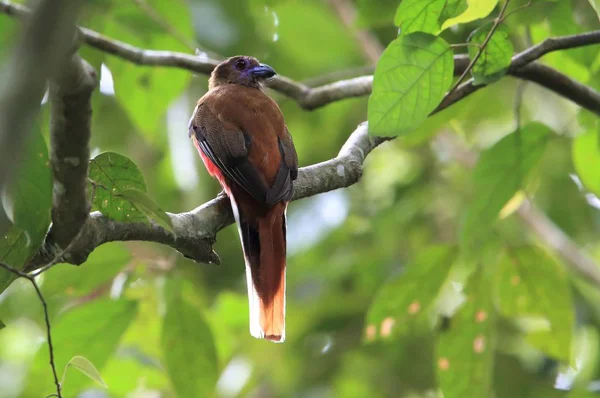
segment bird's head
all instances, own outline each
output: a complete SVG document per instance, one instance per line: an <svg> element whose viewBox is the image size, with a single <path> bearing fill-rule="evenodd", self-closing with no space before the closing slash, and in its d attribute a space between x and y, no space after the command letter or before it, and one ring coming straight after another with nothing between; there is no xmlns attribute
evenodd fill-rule
<svg viewBox="0 0 600 398"><path fill-rule="evenodd" d="M223 84L237 84L250 87L261 88L261 83L267 79L275 76L276 72L269 66L265 64L261 64L256 58L248 56L236 56L227 59L219 64L212 72L209 82L209 90Z"/></svg>

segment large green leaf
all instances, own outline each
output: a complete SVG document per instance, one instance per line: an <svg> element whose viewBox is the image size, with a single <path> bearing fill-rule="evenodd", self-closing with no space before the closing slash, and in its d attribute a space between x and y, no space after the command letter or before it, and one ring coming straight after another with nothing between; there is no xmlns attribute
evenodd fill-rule
<svg viewBox="0 0 600 398"><path fill-rule="evenodd" d="M532 328L527 335L527 340L533 345L544 351L548 355L566 361L570 359L571 342L574 325L574 309L568 276L563 266L550 257L542 250L536 247L521 247L513 249L507 249L497 269L497 273L495 278L500 312L506 316L518 319L525 329Z"/></svg>
<svg viewBox="0 0 600 398"><path fill-rule="evenodd" d="M468 6L466 10L459 15L453 18L451 18L445 21L442 26L442 31L449 27L458 24L463 24L467 23L483 18L487 17L494 9L498 3L498 0L467 0Z"/></svg>
<svg viewBox="0 0 600 398"><path fill-rule="evenodd" d="M482 153L473 172L473 181L475 198L469 206L464 217L461 233L462 242L468 243L478 238L483 238L497 217L501 209L522 186L527 176L540 160L544 152L550 131L547 126L537 123L531 123L524 127L520 131L510 134Z"/></svg>
<svg viewBox="0 0 600 398"><path fill-rule="evenodd" d="M97 184L95 191L93 203L94 210L98 210L105 216L114 220L124 222L144 222L148 220L132 203L118 195L127 189L135 189L146 192L146 185L142 174L139 169L131 160L124 156L113 152L104 152L90 161L89 176L92 181Z"/></svg>
<svg viewBox="0 0 600 398"><path fill-rule="evenodd" d="M470 279L465 292L467 299L463 307L459 309L452 319L449 328L439 336L436 349L437 364L436 369L438 382L445 398L482 397L491 396L491 388L495 346L496 342L495 314L492 291L492 280L481 265L478 270Z"/></svg>
<svg viewBox="0 0 600 398"><path fill-rule="evenodd" d="M2 203L6 214L12 223L26 233L28 241L28 245L37 248L41 243L48 230L52 203L52 178L48 155L48 148L37 126L36 131L32 134L25 147L23 156L15 169L15 174L12 179L13 183L2 191ZM19 267L23 264L12 264Z"/></svg>
<svg viewBox="0 0 600 398"><path fill-rule="evenodd" d="M374 299L367 314L366 325L367 323L366 336L367 340L372 340L376 338L383 338L404 333L415 327L419 322L428 321L438 296L456 256L456 251L453 247L439 246L433 246L420 252L417 258L410 264L402 275L384 285Z"/></svg>
<svg viewBox="0 0 600 398"><path fill-rule="evenodd" d="M598 133L595 129L589 131L584 134L577 137L574 141L572 148L573 163L578 176L585 187L596 195L600 196L600 142Z"/></svg>
<svg viewBox="0 0 600 398"><path fill-rule="evenodd" d="M102 30L107 36L117 38L129 44L149 49L188 52L193 52L194 33L188 4L183 0L164 1L160 0L147 0L143 2L115 2ZM172 68L145 67L111 56L104 61L111 71L114 79L116 97L140 131L154 140L164 139L163 130L161 121L169 105L186 87L192 75L190 72Z"/></svg>
<svg viewBox="0 0 600 398"><path fill-rule="evenodd" d="M436 33L440 28L439 20L446 4L446 0L402 0L396 12L395 20L395 24L401 28L402 34L408 34L415 32Z"/></svg>
<svg viewBox="0 0 600 398"><path fill-rule="evenodd" d="M369 99L368 110L369 132L378 135L394 136L407 133L419 126L438 105L451 84L453 72L453 57L449 45L443 39L423 33L414 33L396 39L386 48L377 65L374 77L373 91Z"/></svg>
<svg viewBox="0 0 600 398"><path fill-rule="evenodd" d="M52 324L52 335L55 359L57 369L64 369L71 359L75 356L83 356L93 363L100 370L115 351L123 334L136 314L137 305L135 301L100 299L79 306L69 311ZM46 396L52 391L53 381L48 363L48 351L47 344L42 344L39 350L34 363L34 367L28 378L27 388L23 396ZM69 376L63 392L65 396L76 396L81 389L92 382L88 377L74 371Z"/></svg>
<svg viewBox="0 0 600 398"><path fill-rule="evenodd" d="M217 368L217 355L211 331L202 314L195 308L182 299L178 290L172 289L166 289L171 293L167 299L167 311L163 321L163 327L161 342L166 368L178 396L182 398L192 398L212 395L215 387L218 375Z"/></svg>
<svg viewBox="0 0 600 398"><path fill-rule="evenodd" d="M509 37L509 30L507 26L501 24L493 34L481 54L471 71L475 84L489 84L499 79L505 75L510 65L513 52L513 47ZM469 43L482 46L491 29L494 24L490 23L479 28L472 32L468 39ZM469 46L469 55L472 60L481 49L475 46Z"/></svg>
<svg viewBox="0 0 600 398"><path fill-rule="evenodd" d="M77 267L69 264L58 264L44 273L42 291L46 297L50 297L56 294L61 294L69 296L80 296L90 293L104 285L109 283L126 264L131 258L131 254L121 242L114 242L102 245L94 250L89 256L85 263Z"/></svg>

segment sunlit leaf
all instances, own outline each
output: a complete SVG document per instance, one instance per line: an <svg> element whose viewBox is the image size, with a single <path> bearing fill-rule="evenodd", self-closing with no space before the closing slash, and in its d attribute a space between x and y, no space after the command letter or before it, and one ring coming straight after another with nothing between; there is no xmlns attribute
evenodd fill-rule
<svg viewBox="0 0 600 398"><path fill-rule="evenodd" d="M548 140L550 131L547 126L537 123L531 123L521 129L519 133L510 134L482 153L473 172L474 198L467 210L464 218L461 233L462 240L466 243L482 238L496 219L502 208L521 187L531 171L538 163L542 156Z"/></svg>
<svg viewBox="0 0 600 398"><path fill-rule="evenodd" d="M458 24L462 24L474 21L483 18L487 17L494 9L498 3L498 0L467 0L468 6L466 10L459 15L453 18L451 18L445 21L442 26L442 31L449 27Z"/></svg>
<svg viewBox="0 0 600 398"><path fill-rule="evenodd" d="M26 145L20 162L15 169L15 174L12 179L13 183L1 192L3 206L5 213L13 224L27 234L28 243L32 246L39 247L48 230L50 222L50 214L52 203L52 180L47 147L37 125Z"/></svg>
<svg viewBox="0 0 600 398"><path fill-rule="evenodd" d="M124 156L113 152L106 152L97 156L90 161L89 177L96 185L93 202L94 210L98 210L105 216L114 220L124 222L147 222L147 217L137 209L130 202L119 196L119 194L128 189L135 189L146 192L146 185L142 174L139 169L131 160Z"/></svg>
<svg viewBox="0 0 600 398"><path fill-rule="evenodd" d="M474 66L471 72L473 76L475 84L489 84L499 79L505 75L510 65L513 52L513 47L509 37L509 31L507 25L499 25L491 37ZM469 43L482 46L491 29L494 24L489 23L479 28L472 32L468 39ZM469 46L469 56L472 60L481 49L475 46Z"/></svg>
<svg viewBox="0 0 600 398"><path fill-rule="evenodd" d="M440 23L444 23L447 19L453 18L463 13L468 7L467 0L447 0L444 8L439 19Z"/></svg>
<svg viewBox="0 0 600 398"><path fill-rule="evenodd" d="M369 132L376 135L396 136L407 133L419 126L438 105L451 84L453 72L453 57L449 46L443 39L423 33L414 33L406 36L402 36L395 40L386 48L377 65L374 77L373 91L369 99L368 110Z"/></svg>
<svg viewBox="0 0 600 398"><path fill-rule="evenodd" d="M396 12L395 20L395 24L401 28L402 34L408 34L414 32L436 33L440 28L439 19L445 7L446 0L402 0Z"/></svg>
<svg viewBox="0 0 600 398"><path fill-rule="evenodd" d="M427 320L450 270L456 255L456 251L453 247L439 246L433 246L422 251L416 259L409 265L403 274L383 286L374 299L367 314L366 321L366 341L381 337L388 337L406 332L412 329L417 322Z"/></svg>
<svg viewBox="0 0 600 398"><path fill-rule="evenodd" d="M67 364L64 370L62 378L61 383L62 388L64 389L66 376L68 370L70 366L78 370L104 388L108 388L107 384L105 383L100 374L94 365L86 358L82 356L74 356Z"/></svg>
<svg viewBox="0 0 600 398"><path fill-rule="evenodd" d="M122 335L136 315L137 305L136 301L100 299L96 299L70 310L52 323L52 336L56 366L61 369L65 368L68 362L75 356L83 356L93 363L97 369L102 370L110 356L114 354ZM48 364L48 350L46 344L42 344L36 357L33 370L30 372L26 390L23 396L39 396L52 390L54 383ZM65 388L63 392L65 396L75 396L86 386L91 384L90 378L80 373L70 373Z"/></svg>
<svg viewBox="0 0 600 398"><path fill-rule="evenodd" d="M148 219L154 221L169 232L173 233L173 227L171 219L167 215L145 192L135 189L127 189L116 195L121 197L131 203L135 208L148 217Z"/></svg>
<svg viewBox="0 0 600 398"><path fill-rule="evenodd" d="M572 151L573 162L576 172L585 188L596 195L600 197L600 142L598 132L594 130L591 130L577 137L573 142Z"/></svg>
<svg viewBox="0 0 600 398"><path fill-rule="evenodd" d="M532 329L527 335L527 341L550 356L566 361L570 359L572 332L574 325L574 305L571 298L571 289L567 274L563 266L551 258L541 249L534 247L523 247L519 248L507 249L497 268L496 285L500 312L507 317L530 319L531 321L522 323L527 330L527 325L531 325ZM540 326L535 330L536 325Z"/></svg>
<svg viewBox="0 0 600 398"><path fill-rule="evenodd" d="M491 390L493 363L496 340L495 315L492 291L493 282L482 266L470 279L465 292L467 299L463 307L459 309L450 322L449 328L441 333L438 339L436 350L436 368L438 383L446 398L479 397L491 396Z"/></svg>
<svg viewBox="0 0 600 398"><path fill-rule="evenodd" d="M211 396L214 390L218 376L217 369L217 358L211 330L200 312L181 298L179 292L172 290L171 295L167 300L167 311L163 321L163 328L161 342L166 368L178 396L182 398L192 398L202 396Z"/></svg>

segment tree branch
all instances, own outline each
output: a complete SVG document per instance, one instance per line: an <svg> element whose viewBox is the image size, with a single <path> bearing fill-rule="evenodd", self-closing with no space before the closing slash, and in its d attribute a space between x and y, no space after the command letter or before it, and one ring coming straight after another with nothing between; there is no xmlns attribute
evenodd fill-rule
<svg viewBox="0 0 600 398"><path fill-rule="evenodd" d="M66 248L76 236L88 217L90 208L86 195L89 157L89 144L91 133L91 95L97 84L96 73L93 68L77 55L73 55L69 63L57 77L50 82L49 96L51 105L50 140L51 152L50 157L54 181L52 217L52 226L47 241L56 244L60 248Z"/></svg>
<svg viewBox="0 0 600 398"><path fill-rule="evenodd" d="M86 222L80 236L63 256L64 262L80 265L95 248L107 242L139 240L165 244L177 250L185 256L199 262L219 264L220 259L212 249L216 233L234 222L229 200L226 196L219 196L189 212L177 214L168 214L173 224L175 236L156 224L132 223L121 223L107 218L98 212L92 213ZM352 185L358 181L362 174L362 165L367 155L387 138L371 137L368 133L367 123L362 123L349 137L336 158L317 164L301 168L294 186L294 200L300 199ZM32 271L51 261L58 254L56 249L42 250L27 264L26 271Z"/></svg>
<svg viewBox="0 0 600 398"><path fill-rule="evenodd" d="M202 74L210 74L219 61L208 57L168 51L159 51L142 49L104 36L90 29L80 28L81 38L84 43L99 50L122 58L139 65L174 67ZM364 76L343 80L317 87L311 87L307 85L282 76L277 76L268 83L269 87L293 99L304 109L312 110L342 99L367 95L371 94L372 76ZM513 57L508 73L519 78L530 80L532 75L518 73L519 69L550 52L600 43L600 30L581 34L546 39L542 42L529 48ZM445 108L448 104L469 94L484 86L472 87L472 82L468 81L457 88L458 97L454 97L456 92L452 93L452 98L445 99L440 110ZM26 15L28 11L25 7L5 1L0 1L0 12L15 17ZM468 59L458 54L455 58L455 73L459 75L464 72ZM555 87L546 75L538 76L535 82L555 92ZM599 104L589 104L585 108L594 112ZM579 84L571 79L569 85ZM564 96L571 93L557 92ZM578 103L576 98L566 97Z"/></svg>

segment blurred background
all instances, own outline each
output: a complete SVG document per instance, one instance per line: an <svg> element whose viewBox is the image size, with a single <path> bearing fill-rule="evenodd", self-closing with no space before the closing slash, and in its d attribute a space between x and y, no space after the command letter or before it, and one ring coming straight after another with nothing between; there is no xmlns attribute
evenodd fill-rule
<svg viewBox="0 0 600 398"><path fill-rule="evenodd" d="M254 339L248 333L248 310L242 251L234 225L218 233L215 249L223 262L218 266L193 263L167 247L142 242L110 243L99 247L81 267L59 264L39 279L50 309L59 373L72 355L85 355L98 369L109 389L105 389L76 371L69 370L63 391L66 397L317 397L441 397L435 372L448 366L435 353L439 335L461 326L449 320L463 300L458 293L478 261L456 253L437 265L447 268L439 286L429 292L425 274L402 280L411 264L430 264L438 251L457 244L461 218L474 196L471 172L461 153L441 138L451 136L460 147L476 154L527 122L540 121L554 130L541 162L527 186L527 193L558 227L599 261L600 200L582 187L572 160L574 136L599 131L595 117L547 90L506 77L426 121L418 130L374 150L366 159L363 179L354 186L292 203L288 212L287 341L280 345ZM272 66L280 75L315 85L372 72L375 63L356 34L367 30L383 49L398 33L392 22L399 0L350 0L342 2L351 19L332 0L89 0L79 24L107 36L143 48L183 52L211 58L248 54ZM542 316L517 320L499 316L493 333L497 343L483 377L466 365L454 376L457 383L477 383L480 377L491 378L496 397L585 397L599 391L600 293L594 286L565 272L565 268L508 208L485 245L491 252L505 246L535 245L532 262L551 263L550 268L534 267L531 279L547 286L523 291L526 298L547 304L547 313L556 315L550 322ZM143 172L150 196L167 212L186 212L214 197L221 189L207 174L187 136L187 124L195 103L207 90L207 77L172 68L138 66L83 45L79 53L100 72L99 89L93 94L92 156L111 150L131 158ZM53 392L41 305L27 280L17 280L0 295L0 318L7 325L0 333L0 397L43 397ZM303 166L333 158L358 124L367 119L367 97L339 101L313 111L303 110L292 100L270 90L281 107ZM597 17L586 0L537 2L506 20L516 52L547 37L599 29ZM411 294L433 303L426 322L410 322L400 331L366 340L366 316L375 304L414 303ZM592 46L545 55L543 62L596 89L600 89L598 50ZM18 21L0 13L0 60L7 55L18 31ZM463 43L481 20L447 29L442 35L449 43ZM43 104L39 122L48 141L48 103ZM545 341L526 340L532 329ZM493 263L497 255L486 255L483 266ZM564 338L552 333L558 329L567 331ZM585 164L600 166L598 156ZM502 282L499 276L489 285L495 288ZM527 1L514 0L515 7Z"/></svg>

